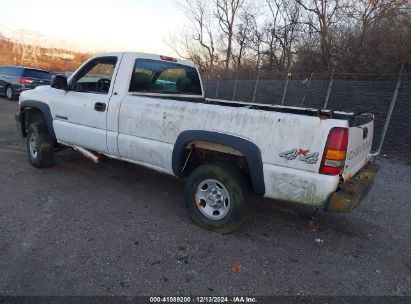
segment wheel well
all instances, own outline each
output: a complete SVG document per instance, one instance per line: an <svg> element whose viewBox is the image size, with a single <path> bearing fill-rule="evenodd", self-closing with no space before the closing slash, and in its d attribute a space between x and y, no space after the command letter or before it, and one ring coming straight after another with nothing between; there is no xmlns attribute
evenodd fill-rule
<svg viewBox="0 0 411 304"><path fill-rule="evenodd" d="M24 113L23 118L23 123L22 128L24 128L23 133L26 137L30 124L37 122L42 122L47 125L47 122L45 117L42 111L37 108L27 107L21 110Z"/></svg>
<svg viewBox="0 0 411 304"><path fill-rule="evenodd" d="M202 141L191 141L184 148L182 157L183 161L182 175L187 176L198 167L202 165L214 162L220 162L234 167L245 176L249 183L251 180L248 164L244 155L239 151L229 146L201 140Z"/></svg>
<svg viewBox="0 0 411 304"><path fill-rule="evenodd" d="M230 163L234 163L236 167L246 175L251 177L252 187L256 194L263 196L265 192L265 187L263 167L261 152L257 145L250 141L240 137L222 133L202 130L184 130L177 138L173 149L172 160L172 168L175 175L181 177L186 169L190 172L192 168L207 161L221 161ZM190 164L190 159L197 148L211 151L205 151L205 158L200 156L200 160L194 156ZM206 147L202 143L207 143Z"/></svg>
<svg viewBox="0 0 411 304"><path fill-rule="evenodd" d="M45 118L41 110L40 110L36 108L25 108L24 110L24 114L26 130L28 129L28 127L31 123L38 122L46 122Z"/></svg>

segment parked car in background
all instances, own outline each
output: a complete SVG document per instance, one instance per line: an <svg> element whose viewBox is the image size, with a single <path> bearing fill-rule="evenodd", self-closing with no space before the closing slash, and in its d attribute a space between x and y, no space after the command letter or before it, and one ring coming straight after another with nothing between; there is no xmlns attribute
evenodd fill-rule
<svg viewBox="0 0 411 304"><path fill-rule="evenodd" d="M53 76L48 71L37 69L18 66L0 66L0 94L5 95L9 99L16 99L20 94L22 92L26 90L33 89L40 85L49 85Z"/></svg>

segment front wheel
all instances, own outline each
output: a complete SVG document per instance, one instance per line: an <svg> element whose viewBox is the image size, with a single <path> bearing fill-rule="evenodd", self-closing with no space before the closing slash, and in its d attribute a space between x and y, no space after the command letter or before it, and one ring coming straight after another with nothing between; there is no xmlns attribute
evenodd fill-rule
<svg viewBox="0 0 411 304"><path fill-rule="evenodd" d="M187 181L185 191L185 199L187 208L190 216L195 223L201 227L219 233L228 233L237 229L246 217L249 208L245 193L245 181L242 175L234 168L218 164L212 164L208 165L203 165L194 170Z"/></svg>
<svg viewBox="0 0 411 304"><path fill-rule="evenodd" d="M40 168L44 168L49 167L53 165L54 157L54 144L52 139L48 132L47 128L44 123L31 123L28 129L27 136L27 150L29 161L34 167Z"/></svg>

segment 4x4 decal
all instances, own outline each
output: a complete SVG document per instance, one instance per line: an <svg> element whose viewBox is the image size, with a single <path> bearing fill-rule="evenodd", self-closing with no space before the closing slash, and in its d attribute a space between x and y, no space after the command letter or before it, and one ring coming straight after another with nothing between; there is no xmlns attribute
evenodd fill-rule
<svg viewBox="0 0 411 304"><path fill-rule="evenodd" d="M293 149L280 153L279 156L284 158L288 160L293 160L297 158L298 160L306 162L309 164L313 164L317 163L319 154L318 152L310 153L309 154L309 150L305 150L300 148L301 149Z"/></svg>

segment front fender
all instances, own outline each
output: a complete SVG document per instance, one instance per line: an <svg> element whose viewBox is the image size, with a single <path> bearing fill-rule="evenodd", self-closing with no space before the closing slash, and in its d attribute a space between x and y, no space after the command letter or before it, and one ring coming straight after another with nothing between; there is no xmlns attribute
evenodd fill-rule
<svg viewBox="0 0 411 304"><path fill-rule="evenodd" d="M25 122L26 122L28 117L26 117L27 113L25 113L25 110L30 109L35 109L39 110L42 114L49 132L53 139L54 140L56 140L56 138L53 125L53 120L51 112L49 105L45 103L40 101L30 100L24 100L20 102L20 113L19 118L18 118L21 124L22 132L21 132L23 136L25 136L25 132L24 128ZM16 116L16 123L17 121L17 114Z"/></svg>

